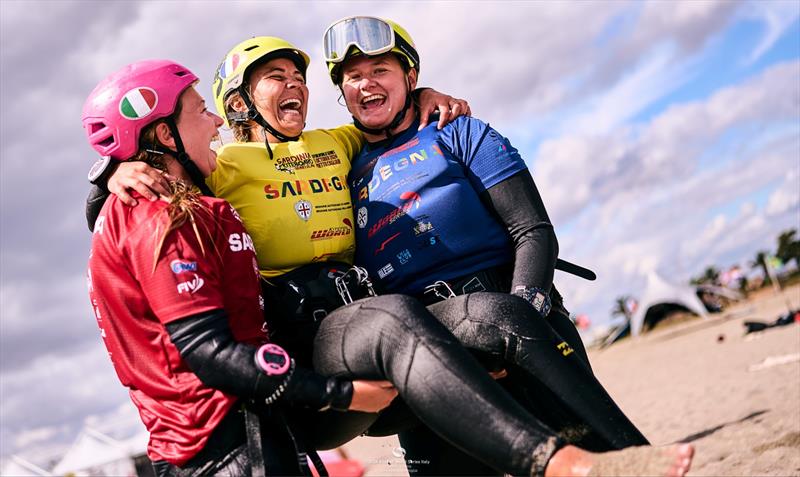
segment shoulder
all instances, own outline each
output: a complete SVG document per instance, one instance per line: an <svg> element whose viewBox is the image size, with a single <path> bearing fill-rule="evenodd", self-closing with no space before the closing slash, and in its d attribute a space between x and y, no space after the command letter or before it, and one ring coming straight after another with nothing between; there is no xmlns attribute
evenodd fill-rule
<svg viewBox="0 0 800 477"><path fill-rule="evenodd" d="M250 154L254 152L263 152L265 148L265 144L258 142L245 142L243 143L232 143L224 145L217 150L217 161L223 160L221 161L229 160L237 156L244 154Z"/></svg>
<svg viewBox="0 0 800 477"><path fill-rule="evenodd" d="M482 132L491 128L489 124L477 118L465 116L460 116L442 128L442 133L464 133L473 134L476 132ZM432 126L435 127L435 122Z"/></svg>

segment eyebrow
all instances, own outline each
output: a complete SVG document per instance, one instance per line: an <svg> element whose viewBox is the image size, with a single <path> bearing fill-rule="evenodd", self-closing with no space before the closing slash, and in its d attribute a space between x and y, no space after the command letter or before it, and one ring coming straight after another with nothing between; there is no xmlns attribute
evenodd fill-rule
<svg viewBox="0 0 800 477"><path fill-rule="evenodd" d="M380 57L382 58L373 59L371 63L370 62L370 66L376 66L385 65L390 63L388 59L384 57ZM344 68L343 71L344 73L348 73L356 69L356 67L352 66L349 68Z"/></svg>

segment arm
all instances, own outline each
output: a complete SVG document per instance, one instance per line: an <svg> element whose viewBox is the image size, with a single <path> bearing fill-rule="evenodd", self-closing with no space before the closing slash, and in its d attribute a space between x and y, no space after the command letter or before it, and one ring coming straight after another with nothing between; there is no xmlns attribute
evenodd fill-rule
<svg viewBox="0 0 800 477"><path fill-rule="evenodd" d="M104 204L110 193L99 186L93 185L86 202L86 216L87 222L90 232L94 231L95 223Z"/></svg>
<svg viewBox="0 0 800 477"><path fill-rule="evenodd" d="M353 386L350 381L326 378L306 368L296 368L292 374L269 376L255 364L256 347L235 341L227 322L227 315L222 309L217 310L177 320L166 325L170 337L188 366L204 384L231 394L247 398L265 399L275 394L282 384L285 388L281 393L280 399L300 404L315 409L332 409L344 411L350 406L353 395Z"/></svg>
<svg viewBox="0 0 800 477"><path fill-rule="evenodd" d="M552 285L554 269L558 254L558 246L556 237L540 195L528 170L523 170L487 189L481 196L487 207L496 214L501 223L505 225L515 246L515 261L512 285L512 292L522 286L528 289L537 288L549 292Z"/></svg>
<svg viewBox="0 0 800 477"><path fill-rule="evenodd" d="M326 378L306 368L297 368L283 375L269 376L255 364L256 347L235 341L227 322L228 318L224 310L218 309L209 312L177 320L165 325L170 337L188 366L204 384L237 396L260 399L275 398L318 410L326 410L376 412L387 406L398 393L389 383L384 381L350 381L332 377Z"/></svg>

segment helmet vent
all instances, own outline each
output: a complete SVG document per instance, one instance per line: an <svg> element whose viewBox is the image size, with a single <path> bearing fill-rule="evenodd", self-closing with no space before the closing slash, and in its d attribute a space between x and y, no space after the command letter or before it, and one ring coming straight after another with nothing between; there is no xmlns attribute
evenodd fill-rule
<svg viewBox="0 0 800 477"><path fill-rule="evenodd" d="M102 122L97 122L89 125L90 127L90 134L93 134L92 135L105 128L107 126Z"/></svg>
<svg viewBox="0 0 800 477"><path fill-rule="evenodd" d="M181 77L188 75L186 71L179 71L175 73L176 76Z"/></svg>
<svg viewBox="0 0 800 477"><path fill-rule="evenodd" d="M114 140L113 136L110 136L106 138L97 142L97 144L102 145L100 146L107 147L113 145L114 141Z"/></svg>
<svg viewBox="0 0 800 477"><path fill-rule="evenodd" d="M244 51L250 51L256 48L258 48L259 45L252 45L252 46L245 48Z"/></svg>

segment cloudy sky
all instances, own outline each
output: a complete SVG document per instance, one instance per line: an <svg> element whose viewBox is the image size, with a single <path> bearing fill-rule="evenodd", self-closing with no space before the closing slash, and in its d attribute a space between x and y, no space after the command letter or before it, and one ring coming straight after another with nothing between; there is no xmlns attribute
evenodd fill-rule
<svg viewBox="0 0 800 477"><path fill-rule="evenodd" d="M684 282L710 265L746 264L759 249L773 249L778 232L799 225L800 176L800 4L796 1L560 2L320 3L27 1L0 1L1 92L0 189L2 220L0 231L0 454L17 453L41 464L59 452L85 422L105 430L133 421L135 415L108 362L88 303L84 274L90 238L83 215L87 170L96 157L84 139L79 113L85 97L102 77L134 59L168 57L189 66L204 80L199 88L210 104L212 72L229 48L248 36L271 35L287 38L311 55L309 128L330 127L349 121L321 61L321 34L329 23L346 15L367 14L392 18L410 30L422 55L421 83L469 100L475 115L496 127L520 150L540 188L559 237L561 256L594 269L601 278L592 284L558 273L556 279L572 312L587 313L594 322L606 321L615 296L641 292L647 272L655 271L675 282Z"/></svg>

